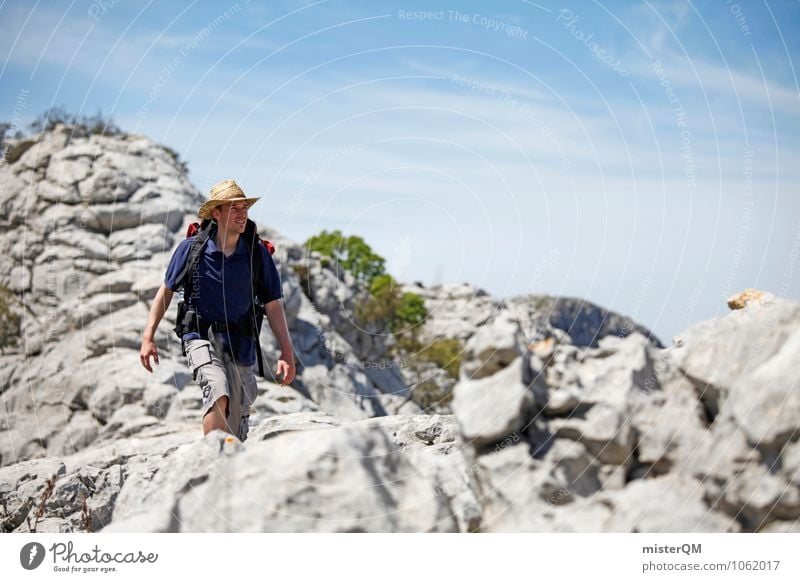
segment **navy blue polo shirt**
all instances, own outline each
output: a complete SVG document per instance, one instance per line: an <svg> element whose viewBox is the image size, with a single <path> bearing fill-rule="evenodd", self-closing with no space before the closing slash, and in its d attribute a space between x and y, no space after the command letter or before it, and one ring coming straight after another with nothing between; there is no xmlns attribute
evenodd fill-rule
<svg viewBox="0 0 800 582"><path fill-rule="evenodd" d="M209 239L198 262L195 276L189 273L184 289L184 301L195 309L201 318L217 322L239 322L252 306L251 289L250 255L244 238L240 236L234 253L226 258L213 239ZM265 305L271 301L282 298L282 286L274 261L263 245L259 244L258 248L262 255L264 289L257 289L258 297ZM237 362L243 365L252 365L256 363L255 342L251 337L240 337L233 331L223 339L231 349ZM164 283L167 288L176 291L177 278L186 263L193 238L187 238L181 242L173 254L166 271ZM184 334L183 340L200 338L197 333Z"/></svg>

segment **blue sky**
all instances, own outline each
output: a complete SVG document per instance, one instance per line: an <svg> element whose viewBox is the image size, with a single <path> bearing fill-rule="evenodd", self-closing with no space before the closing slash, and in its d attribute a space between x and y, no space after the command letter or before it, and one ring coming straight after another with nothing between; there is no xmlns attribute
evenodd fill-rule
<svg viewBox="0 0 800 582"><path fill-rule="evenodd" d="M800 2L779 2L447 2L141 2L98 0L91 2L3 2L0 6L0 119L24 125L52 104L91 114L102 108L126 131L144 134L181 152L199 189L206 191L215 181L234 177L249 194L264 196L253 209L255 218L300 242L319 230L336 228L364 237L388 262L389 272L402 281L474 283L498 297L535 293L582 297L633 317L666 341L693 322L726 314L725 297L750 286L800 300L800 97L798 78Z"/></svg>

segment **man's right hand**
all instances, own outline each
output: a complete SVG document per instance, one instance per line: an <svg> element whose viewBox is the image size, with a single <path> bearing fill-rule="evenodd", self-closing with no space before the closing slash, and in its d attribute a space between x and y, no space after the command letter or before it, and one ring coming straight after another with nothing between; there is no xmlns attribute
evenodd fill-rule
<svg viewBox="0 0 800 582"><path fill-rule="evenodd" d="M159 365L159 361L156 344L152 339L145 338L142 342L140 353L140 361L144 368L149 372L153 372L150 361L150 357L153 357L155 365Z"/></svg>

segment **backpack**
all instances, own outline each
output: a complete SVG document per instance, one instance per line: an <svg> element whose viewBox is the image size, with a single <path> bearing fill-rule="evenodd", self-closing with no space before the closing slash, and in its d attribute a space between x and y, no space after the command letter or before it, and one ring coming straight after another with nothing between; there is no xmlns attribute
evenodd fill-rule
<svg viewBox="0 0 800 582"><path fill-rule="evenodd" d="M263 270L259 253L255 253L259 258L257 265L253 255L257 249L256 244L263 245L271 257L275 253L275 248L271 241L259 238L254 221L248 218L246 224L245 231L240 235L244 238L250 256L251 274L251 290L252 304L247 322L247 332L251 333L255 341L259 375L266 379L260 342L260 335L264 314L264 306L257 296L257 290L263 287L266 282L262 281ZM206 219L201 223L193 223L188 226L186 239L193 238L186 261L177 278L176 288L185 291L186 284L197 265L200 257L209 239L215 236L217 225L215 219ZM184 297L178 304L178 314L174 331L181 341L182 351L185 356L185 347L183 341L183 335L195 329L198 324L198 315L190 310Z"/></svg>

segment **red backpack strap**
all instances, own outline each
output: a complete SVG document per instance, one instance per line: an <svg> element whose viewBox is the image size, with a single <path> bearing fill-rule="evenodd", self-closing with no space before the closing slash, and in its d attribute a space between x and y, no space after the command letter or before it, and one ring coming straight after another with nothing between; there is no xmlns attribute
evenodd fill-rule
<svg viewBox="0 0 800 582"><path fill-rule="evenodd" d="M270 255L273 255L275 251L275 246L269 241L264 239L260 239L262 244L267 250Z"/></svg>

